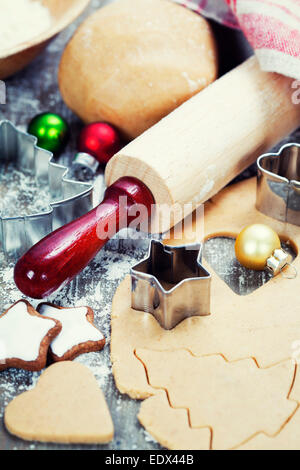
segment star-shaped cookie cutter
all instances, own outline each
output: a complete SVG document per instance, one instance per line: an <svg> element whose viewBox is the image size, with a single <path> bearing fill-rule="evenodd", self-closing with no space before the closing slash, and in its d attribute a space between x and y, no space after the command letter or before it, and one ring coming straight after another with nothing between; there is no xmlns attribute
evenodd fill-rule
<svg viewBox="0 0 300 470"><path fill-rule="evenodd" d="M300 226L300 145L296 143L291 143L283 146L278 153L271 153L263 155L257 160L258 170L257 198L256 205L258 210L268 216L283 222Z"/></svg>
<svg viewBox="0 0 300 470"><path fill-rule="evenodd" d="M28 249L52 231L88 212L92 207L92 201L93 185L67 179L68 168L53 162L53 154L37 146L37 138L19 130L9 120L2 120L0 124L0 171L2 164L8 163L13 165L18 170L27 174L35 176L38 187L48 185L52 201L49 205L49 210L39 213L25 216L21 214L15 217L0 217L0 239L2 251L9 257L17 258L24 254Z"/></svg>
<svg viewBox="0 0 300 470"><path fill-rule="evenodd" d="M132 308L152 314L164 329L171 330L183 320L189 317L210 315L210 300L211 274L201 265L202 255L202 244L175 246L167 246L156 240L152 240L149 250L149 256L131 269L131 282Z"/></svg>

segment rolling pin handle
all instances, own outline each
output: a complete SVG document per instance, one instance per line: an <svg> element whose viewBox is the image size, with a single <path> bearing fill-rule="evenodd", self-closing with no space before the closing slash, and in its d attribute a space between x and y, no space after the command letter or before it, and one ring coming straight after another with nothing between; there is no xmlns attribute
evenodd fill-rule
<svg viewBox="0 0 300 470"><path fill-rule="evenodd" d="M43 299L68 283L82 270L86 267L108 240L117 233L119 229L129 225L135 217L129 215L130 210L140 203L146 208L144 214L149 216L154 202L152 194L144 184L135 178L131 177L122 177L107 189L102 203L90 212L50 234L35 245L17 262L14 272L15 283L22 293L31 298ZM122 211L120 205L120 200L123 200ZM126 202L124 207L124 197ZM126 216L124 219L124 211Z"/></svg>

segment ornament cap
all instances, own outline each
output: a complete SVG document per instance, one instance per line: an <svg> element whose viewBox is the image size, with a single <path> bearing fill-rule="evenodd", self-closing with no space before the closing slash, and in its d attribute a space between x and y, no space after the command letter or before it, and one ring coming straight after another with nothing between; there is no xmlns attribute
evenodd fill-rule
<svg viewBox="0 0 300 470"><path fill-rule="evenodd" d="M290 264L291 258L289 254L287 253L282 249L276 249L273 254L272 256L267 259L267 269L271 271L272 272L274 276L276 276L281 273L284 268L288 265Z"/></svg>
<svg viewBox="0 0 300 470"><path fill-rule="evenodd" d="M99 162L91 155L87 153L81 152L76 155L72 164L72 167L74 171L74 173L78 179L90 179L96 174L99 164Z"/></svg>

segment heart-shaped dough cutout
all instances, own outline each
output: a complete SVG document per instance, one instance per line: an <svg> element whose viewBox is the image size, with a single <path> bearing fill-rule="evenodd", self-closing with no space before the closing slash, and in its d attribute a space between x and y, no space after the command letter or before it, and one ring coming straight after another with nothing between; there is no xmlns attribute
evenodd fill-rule
<svg viewBox="0 0 300 470"><path fill-rule="evenodd" d="M5 413L5 424L8 431L12 434L26 440L44 442L93 444L98 443L107 443L113 439L114 430L112 420L103 394L95 378L90 370L80 363L66 362L60 362L49 367L41 376L35 389L26 392L15 398L7 407Z"/></svg>

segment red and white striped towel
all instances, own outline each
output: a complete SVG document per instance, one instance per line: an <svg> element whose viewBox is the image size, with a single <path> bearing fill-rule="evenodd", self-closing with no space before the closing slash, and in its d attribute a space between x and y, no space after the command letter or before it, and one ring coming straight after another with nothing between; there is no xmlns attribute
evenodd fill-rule
<svg viewBox="0 0 300 470"><path fill-rule="evenodd" d="M218 21L232 28L240 28L244 33L248 39L256 53L263 70L280 73L294 78L300 80L300 0L173 0L189 8L210 18Z"/></svg>

